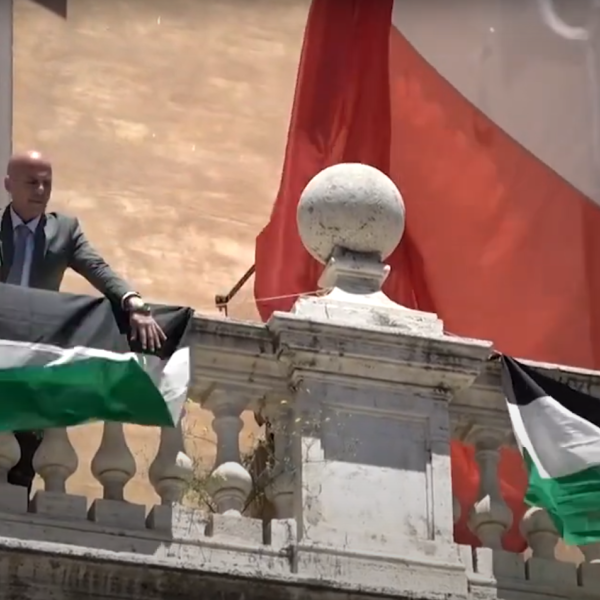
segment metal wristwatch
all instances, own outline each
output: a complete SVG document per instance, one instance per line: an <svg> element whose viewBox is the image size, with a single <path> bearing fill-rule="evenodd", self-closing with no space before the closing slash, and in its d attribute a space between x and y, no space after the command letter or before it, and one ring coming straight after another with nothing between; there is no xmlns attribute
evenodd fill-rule
<svg viewBox="0 0 600 600"><path fill-rule="evenodd" d="M129 309L131 313L146 315L150 315L152 311L150 306L146 303L139 297L135 298L139 301L134 304Z"/></svg>
<svg viewBox="0 0 600 600"><path fill-rule="evenodd" d="M131 312L144 315L151 315L152 311L150 305L144 303L134 308Z"/></svg>

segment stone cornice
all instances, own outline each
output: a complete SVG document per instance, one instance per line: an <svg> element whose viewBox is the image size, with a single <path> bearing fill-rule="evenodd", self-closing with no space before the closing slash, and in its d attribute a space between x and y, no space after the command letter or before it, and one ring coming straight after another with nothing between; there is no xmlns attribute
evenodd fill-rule
<svg viewBox="0 0 600 600"><path fill-rule="evenodd" d="M312 377L327 377L339 380L349 378L370 380L372 385L402 385L418 388L438 388L440 396L452 397L451 412L455 434L461 438L474 424L511 430L500 382L500 360L492 355L492 348L489 342L449 336L431 336L402 331L392 326L359 326L307 318L293 313L275 313L267 324L210 317L194 317L194 342L192 351L194 384L192 394L195 399L206 397L215 386L240 386L257 399L269 393L284 394L293 378L309 372ZM600 373L588 370L523 360L533 368L590 395L600 398Z"/></svg>
<svg viewBox="0 0 600 600"><path fill-rule="evenodd" d="M272 390L276 390L284 385L280 366L276 359L272 335L263 324L222 318L196 316L194 320L192 353L193 375L192 399L198 400L207 396L215 386L237 386L246 388L249 394L257 398Z"/></svg>
<svg viewBox="0 0 600 600"><path fill-rule="evenodd" d="M392 326L352 326L347 324L316 320L289 313L275 313L266 325L276 338L274 346L279 359L288 363L292 371L302 370L340 377L357 378L395 385L400 384L431 388L438 387L443 392L453 392L471 384L480 372L491 351L491 343L448 336L433 337L400 331Z"/></svg>
<svg viewBox="0 0 600 600"><path fill-rule="evenodd" d="M102 540L90 532L79 532L95 543L88 546L53 541L62 524L54 519L38 531L30 530L34 539L0 538L0 576L3 582L1 597L9 599L32 598L87 597L128 600L196 599L200 597L257 600L300 600L318 595L323 600L373 600L386 597L437 600L447 599L468 600L514 597L532 599L580 600L597 598L597 565L574 565L531 558L527 561L522 556L500 551L455 546L463 565L421 564L393 556L372 557L348 550L336 553L324 548L304 549L296 544L270 547L246 540L229 538L209 544L197 540L192 544L184 544L169 537L150 539L141 544L122 535L114 536L115 544L107 544L107 535ZM424 577L432 589L417 595L404 582L416 576ZM358 585L347 574L349 568L368 577L368 585ZM454 580L451 593L446 593L450 577ZM291 567L297 561L302 568L301 574ZM559 582L554 572L558 566L563 577ZM388 559L372 565L373 558ZM388 571L397 575L388 578Z"/></svg>
<svg viewBox="0 0 600 600"><path fill-rule="evenodd" d="M257 395L285 390L290 373L307 370L345 377L363 378L393 385L401 384L438 388L445 393L467 386L478 375L490 351L490 343L447 336L431 337L402 332L391 326L365 328L308 319L289 313L276 313L266 325L255 323L208 317L196 317L194 324L194 342L192 354L194 383L193 396L200 399L219 385L239 385L254 390Z"/></svg>

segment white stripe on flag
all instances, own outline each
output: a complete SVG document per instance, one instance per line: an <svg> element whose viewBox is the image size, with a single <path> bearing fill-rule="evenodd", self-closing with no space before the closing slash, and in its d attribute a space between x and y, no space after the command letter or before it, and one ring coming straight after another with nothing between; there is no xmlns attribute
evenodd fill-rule
<svg viewBox="0 0 600 600"><path fill-rule="evenodd" d="M523 406L507 403L515 436L522 447L527 450L541 477L554 479L580 472L590 467L600 465L600 429L588 421L569 411L552 397L545 396Z"/></svg>
<svg viewBox="0 0 600 600"><path fill-rule="evenodd" d="M49 367L64 365L92 358L99 358L115 362L125 362L133 359L142 366L162 395L168 407L174 422L177 423L182 415L183 407L188 395L191 369L190 348L179 348L167 361L155 356L131 353L116 353L104 350L84 347L64 348L52 345L0 340L0 370L11 368L30 367Z"/></svg>
<svg viewBox="0 0 600 600"><path fill-rule="evenodd" d="M191 361L190 348L179 348L168 360L161 360L154 356L140 355L139 360L165 400L175 424L178 423L183 413L183 408L188 396L190 379Z"/></svg>

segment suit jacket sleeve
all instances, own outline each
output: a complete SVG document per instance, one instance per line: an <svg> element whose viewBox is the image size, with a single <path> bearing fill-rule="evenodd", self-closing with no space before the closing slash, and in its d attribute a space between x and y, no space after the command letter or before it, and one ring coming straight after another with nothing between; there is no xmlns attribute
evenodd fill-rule
<svg viewBox="0 0 600 600"><path fill-rule="evenodd" d="M88 281L92 285L112 302L120 303L125 295L135 293L127 283L115 273L89 242L83 232L78 220L74 219L71 232L72 249L69 266Z"/></svg>

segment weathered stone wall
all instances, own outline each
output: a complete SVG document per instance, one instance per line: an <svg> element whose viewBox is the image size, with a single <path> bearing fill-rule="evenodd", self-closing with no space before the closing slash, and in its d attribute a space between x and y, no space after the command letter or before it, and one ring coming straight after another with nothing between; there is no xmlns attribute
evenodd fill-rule
<svg viewBox="0 0 600 600"><path fill-rule="evenodd" d="M195 571L177 569L172 567L157 568L151 565L131 565L99 561L92 554L84 560L68 556L39 555L34 553L4 551L0 554L1 572L3 584L0 588L0 600L106 600L112 598L123 600L195 600L202 598L229 600L309 600L316 597L322 600L376 600L386 596L339 590L316 584L312 586L212 574L205 572L201 563ZM404 596L394 595L395 600L404 600Z"/></svg>
<svg viewBox="0 0 600 600"><path fill-rule="evenodd" d="M192 306L203 312L214 312L214 293L226 292L254 261L254 238L267 221L279 180L300 47L309 0L69 0L67 21L27 0L15 0L15 41L14 140L16 149L39 148L53 158L56 168L53 207L79 216L89 237L107 259L149 299ZM153 498L144 476L145 466L156 450L156 432L131 426L126 433L143 472L128 489L130 498L145 502ZM87 466L99 443L100 426L76 428L72 435L81 459L80 469L71 482L72 488L95 496L98 490ZM209 415L193 407L187 425L196 453L210 462L213 454ZM231 305L234 317L256 318L250 284ZM91 287L71 273L64 286L68 291L89 292ZM247 417L245 446L254 434Z"/></svg>

